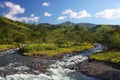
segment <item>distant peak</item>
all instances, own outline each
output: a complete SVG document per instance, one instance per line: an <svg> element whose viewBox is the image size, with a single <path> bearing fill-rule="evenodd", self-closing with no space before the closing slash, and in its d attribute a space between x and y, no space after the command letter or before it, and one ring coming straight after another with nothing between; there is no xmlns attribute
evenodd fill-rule
<svg viewBox="0 0 120 80"><path fill-rule="evenodd" d="M64 22L58 25L69 26L75 26L75 23L69 21L65 21L67 22Z"/></svg>

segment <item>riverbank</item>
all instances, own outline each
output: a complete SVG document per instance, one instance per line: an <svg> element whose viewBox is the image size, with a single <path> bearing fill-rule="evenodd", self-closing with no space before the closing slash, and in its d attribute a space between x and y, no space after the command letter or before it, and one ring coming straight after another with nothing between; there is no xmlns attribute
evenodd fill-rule
<svg viewBox="0 0 120 80"><path fill-rule="evenodd" d="M90 61L83 62L78 64L79 68L78 71L79 71L89 76L90 76L102 79L103 80L120 80L120 72L119 65L116 65L108 62L100 61L92 60L88 60Z"/></svg>
<svg viewBox="0 0 120 80"><path fill-rule="evenodd" d="M21 54L26 56L39 55L45 55L50 57L55 56L62 54L68 53L72 53L85 50L89 49L94 47L93 44L87 43L81 43L76 45L75 43L72 43L68 45L69 44L60 45L53 43L47 44L49 43L45 43L41 44L30 44L22 48L21 49L23 53Z"/></svg>
<svg viewBox="0 0 120 80"><path fill-rule="evenodd" d="M17 49L14 49L3 51L1 55L0 56L0 76L3 76L15 74L37 74L44 73L46 72L48 67L50 64L54 64L57 60L62 60L62 58L65 58L63 57L69 55L73 56L76 54L74 53L67 53L55 55L50 57L46 55L42 55L41 53L41 55L37 55L25 56L21 55L21 50L20 52L19 48L15 48ZM80 52L82 52L81 50Z"/></svg>
<svg viewBox="0 0 120 80"><path fill-rule="evenodd" d="M93 54L92 53L89 57L90 59L100 61L104 61L109 62L115 64L120 63L120 51L111 51L107 50L99 53Z"/></svg>
<svg viewBox="0 0 120 80"><path fill-rule="evenodd" d="M19 55L19 50L13 49L12 52L7 51L4 53L6 53L5 55L1 55L0 58L0 76L3 76L15 74L38 74L46 72L46 69L48 65L48 62L50 58L46 56L38 55L40 56L31 56L27 57L29 56L24 56L20 54Z"/></svg>
<svg viewBox="0 0 120 80"><path fill-rule="evenodd" d="M20 47L19 45L15 44L7 44L1 45L0 43L0 52L8 50L13 49Z"/></svg>
<svg viewBox="0 0 120 80"><path fill-rule="evenodd" d="M9 51L7 55L0 56L0 75L3 76L3 77L0 77L0 79L3 79L5 73L6 79L6 80L13 79L22 79L27 80L25 79L37 80L35 79L42 80L81 80L100 80L99 78L91 77L88 76L83 74L79 71L78 66L75 64L88 60L88 56L89 54L99 52L103 50L104 48L105 47L100 44L96 44L99 45L95 47L87 50L83 50L79 52L70 53L66 53L57 55L50 57L49 57L45 55L38 55L24 56L20 54L19 50L17 51L12 51L15 53L9 54ZM2 62L3 61L5 62ZM27 75L29 76L26 76Z"/></svg>

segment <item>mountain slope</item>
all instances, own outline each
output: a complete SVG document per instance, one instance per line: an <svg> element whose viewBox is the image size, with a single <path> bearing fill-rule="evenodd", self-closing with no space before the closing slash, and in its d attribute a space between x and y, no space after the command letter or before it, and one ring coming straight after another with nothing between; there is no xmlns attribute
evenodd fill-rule
<svg viewBox="0 0 120 80"><path fill-rule="evenodd" d="M23 41L26 37L27 39L27 34L28 36L30 31L31 31L28 27L27 29L27 24L19 22L13 21L9 19L5 18L1 16L0 17L0 43L5 43L3 42L8 43L10 43L14 41L18 42ZM21 38L22 37L24 38Z"/></svg>
<svg viewBox="0 0 120 80"><path fill-rule="evenodd" d="M65 22L58 25L65 26L75 26L75 23L68 21Z"/></svg>
<svg viewBox="0 0 120 80"><path fill-rule="evenodd" d="M88 28L92 28L98 25L90 23L77 23L77 25L80 25Z"/></svg>
<svg viewBox="0 0 120 80"><path fill-rule="evenodd" d="M118 27L120 27L119 25L99 25L88 23L80 23L76 24L72 22L69 21L56 25L51 24L47 23L41 23L37 25L35 24L29 24L21 22L13 21L9 19L5 18L1 16L0 17L0 44L4 44L17 43L50 43L65 44L70 42L71 43L76 43L78 44L82 42L92 42L104 39L104 38L108 32L113 31ZM99 37L98 35L99 33ZM102 36L103 35L105 36Z"/></svg>

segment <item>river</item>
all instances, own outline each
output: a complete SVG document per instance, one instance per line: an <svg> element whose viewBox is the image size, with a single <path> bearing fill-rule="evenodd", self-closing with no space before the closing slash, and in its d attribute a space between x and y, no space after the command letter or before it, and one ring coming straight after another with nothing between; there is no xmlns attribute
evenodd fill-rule
<svg viewBox="0 0 120 80"><path fill-rule="evenodd" d="M4 76L2 76L1 75L0 80L101 80L99 79L87 76L78 71L77 72L77 68L78 68L76 64L80 62L88 60L88 56L89 54L103 51L105 48L106 47L98 43L94 43L95 47L91 49L83 51L77 53L69 54L65 54L62 58L62 59L53 60L49 60L50 65L48 67L46 72L45 73L41 73L38 71L33 70L31 69L27 66L24 65L14 66L19 64L21 63L17 63L17 59L16 58L16 62L12 63L8 63L10 64L4 66L0 66L0 71L7 70L11 70L11 72L14 68L14 70L18 70L22 71L22 73L12 74ZM17 49L13 50L15 49L5 52L1 52L0 55L1 53L0 57L0 61L2 61L1 59L5 60L4 58L11 53L11 54L15 54L18 50L19 49ZM28 73L27 70L32 71L31 73ZM39 74L34 74L36 72ZM18 54L16 54L16 55L20 55ZM4 55L2 54L5 53ZM20 58L19 56L18 58Z"/></svg>

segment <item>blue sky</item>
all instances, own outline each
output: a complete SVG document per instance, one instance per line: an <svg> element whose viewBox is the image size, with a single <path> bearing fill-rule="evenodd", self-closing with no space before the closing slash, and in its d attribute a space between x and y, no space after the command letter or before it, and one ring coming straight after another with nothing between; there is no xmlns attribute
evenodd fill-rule
<svg viewBox="0 0 120 80"><path fill-rule="evenodd" d="M82 22L87 23L104 24L120 24L120 0L0 0L0 15L4 16L13 20L22 21L33 23L49 23L56 24L61 23L67 21L75 22L76 23L80 23Z"/></svg>

